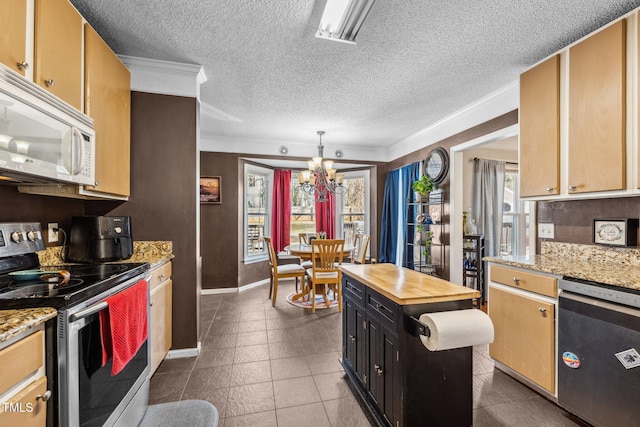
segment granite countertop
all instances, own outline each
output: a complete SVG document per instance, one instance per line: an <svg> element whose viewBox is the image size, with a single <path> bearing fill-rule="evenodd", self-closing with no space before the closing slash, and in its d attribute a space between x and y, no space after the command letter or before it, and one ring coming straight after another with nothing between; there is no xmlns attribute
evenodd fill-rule
<svg viewBox="0 0 640 427"><path fill-rule="evenodd" d="M41 324L57 315L57 311L52 308L43 307L43 308L20 309L4 310L0 310L0 344L7 340Z"/></svg>
<svg viewBox="0 0 640 427"><path fill-rule="evenodd" d="M520 256L486 257L482 260L494 263L541 272L587 280L640 291L640 266L634 263L603 257L596 247L592 257L581 252L572 252L564 253L550 252L530 257Z"/></svg>

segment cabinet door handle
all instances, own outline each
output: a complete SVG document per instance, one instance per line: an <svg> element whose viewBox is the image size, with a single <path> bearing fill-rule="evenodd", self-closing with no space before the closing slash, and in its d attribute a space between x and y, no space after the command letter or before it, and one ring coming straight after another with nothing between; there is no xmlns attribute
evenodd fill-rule
<svg viewBox="0 0 640 427"><path fill-rule="evenodd" d="M164 279L165 275L166 274L162 274L160 275L159 276L160 281L161 280Z"/></svg>
<svg viewBox="0 0 640 427"><path fill-rule="evenodd" d="M542 313L545 313L547 311L546 308L542 307L539 307L539 311Z"/></svg>
<svg viewBox="0 0 640 427"><path fill-rule="evenodd" d="M374 365L374 369L378 375L382 375L383 371L382 369L379 365L375 364Z"/></svg>
<svg viewBox="0 0 640 427"><path fill-rule="evenodd" d="M46 87L51 87L55 86L55 81L52 79L48 79L44 81Z"/></svg>
<svg viewBox="0 0 640 427"><path fill-rule="evenodd" d="M546 190L549 194L550 193L554 191L554 187L546 187L545 191Z"/></svg>
<svg viewBox="0 0 640 427"><path fill-rule="evenodd" d="M577 190L577 186L575 185L569 185L569 187L568 187L570 191L574 191Z"/></svg>
<svg viewBox="0 0 640 427"><path fill-rule="evenodd" d="M520 279L516 277L513 277L513 282L514 280L515 285L519 285Z"/></svg>
<svg viewBox="0 0 640 427"><path fill-rule="evenodd" d="M21 61L23 62L18 62L17 65L18 69L23 70L28 70L29 68L29 64L25 61Z"/></svg>
<svg viewBox="0 0 640 427"><path fill-rule="evenodd" d="M52 396L52 392L49 390L48 390L44 393L36 396L36 400L42 400L43 402L47 402L51 397Z"/></svg>
<svg viewBox="0 0 640 427"><path fill-rule="evenodd" d="M348 338L352 341L356 341L356 338L352 335L348 335Z"/></svg>
<svg viewBox="0 0 640 427"><path fill-rule="evenodd" d="M376 303L376 309L380 310L381 305L378 303Z"/></svg>

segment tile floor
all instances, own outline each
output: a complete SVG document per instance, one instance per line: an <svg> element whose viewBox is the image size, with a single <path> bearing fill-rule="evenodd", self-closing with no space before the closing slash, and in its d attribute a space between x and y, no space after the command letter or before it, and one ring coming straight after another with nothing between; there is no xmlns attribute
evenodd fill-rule
<svg viewBox="0 0 640 427"><path fill-rule="evenodd" d="M202 296L201 321L202 353L196 358L164 360L151 380L150 404L188 399L202 399L210 401L218 408L221 417L220 426L334 427L338 426L353 427L370 425L344 380L339 360L341 348L341 314L335 309L319 310L315 313L287 304L286 295L294 289L293 282L279 285L277 306L272 308L267 285L234 294ZM485 346L474 349L474 426L580 426L563 410L493 367Z"/></svg>

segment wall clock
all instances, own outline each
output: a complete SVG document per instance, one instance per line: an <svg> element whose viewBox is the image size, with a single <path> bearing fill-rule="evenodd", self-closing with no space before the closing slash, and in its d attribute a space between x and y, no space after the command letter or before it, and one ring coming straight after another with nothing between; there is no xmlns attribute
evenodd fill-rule
<svg viewBox="0 0 640 427"><path fill-rule="evenodd" d="M424 174L434 180L435 184L439 184L444 181L448 173L449 165L449 158L447 150L443 148L436 148L429 153L424 162Z"/></svg>

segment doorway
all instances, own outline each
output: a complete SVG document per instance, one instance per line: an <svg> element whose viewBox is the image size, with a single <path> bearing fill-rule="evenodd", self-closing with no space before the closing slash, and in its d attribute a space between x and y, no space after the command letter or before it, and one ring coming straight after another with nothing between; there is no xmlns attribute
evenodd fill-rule
<svg viewBox="0 0 640 427"><path fill-rule="evenodd" d="M463 213L470 208L472 199L473 157L488 158L517 162L519 158L517 151L518 124L516 124L458 145L451 148L451 184L450 213L450 281L459 284L463 284L463 263L464 259L463 246ZM528 253L535 254L535 209L531 210L528 219L531 225L527 244L531 245ZM508 243L505 239L505 251L509 250Z"/></svg>

